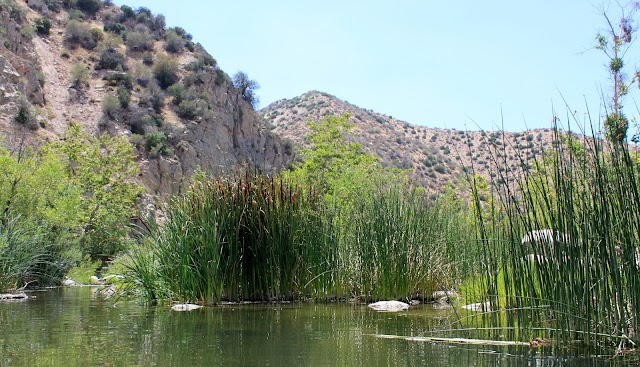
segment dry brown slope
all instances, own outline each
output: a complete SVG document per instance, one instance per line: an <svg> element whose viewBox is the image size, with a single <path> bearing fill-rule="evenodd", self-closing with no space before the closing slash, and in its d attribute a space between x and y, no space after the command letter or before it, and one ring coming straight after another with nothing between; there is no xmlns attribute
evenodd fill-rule
<svg viewBox="0 0 640 367"><path fill-rule="evenodd" d="M333 96L322 92L312 91L295 98L279 100L259 111L271 125L274 133L298 146L306 146L307 142L305 138L309 132L307 121L317 121L327 114L340 115L347 113L351 115L350 119L356 126L347 139L360 143L368 152L378 157L384 165L412 170L412 176L418 183L435 191L440 191L448 183L457 184L463 176L463 167L470 167L473 160L474 171L490 178L495 159L506 162L507 166L516 168L528 163L534 156L550 146L554 132L550 129L537 129L520 133L500 132L466 131L425 127L411 124L373 111L360 108Z"/></svg>

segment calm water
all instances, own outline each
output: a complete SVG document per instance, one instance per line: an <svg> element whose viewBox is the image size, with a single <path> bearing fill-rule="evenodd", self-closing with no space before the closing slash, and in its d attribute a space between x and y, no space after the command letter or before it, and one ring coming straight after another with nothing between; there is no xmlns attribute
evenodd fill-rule
<svg viewBox="0 0 640 367"><path fill-rule="evenodd" d="M131 301L113 303L94 296L92 288L67 288L29 293L36 298L21 302L0 302L0 366L306 366L606 366L612 363L605 359L566 356L553 358L544 355L544 349L484 347L423 343L375 338L367 334L426 335L425 330L446 327L451 317L450 313L422 306L400 314L376 313L364 307L345 304L329 305L298 304L294 305L252 305L213 307L188 313L171 312L167 306L148 308Z"/></svg>

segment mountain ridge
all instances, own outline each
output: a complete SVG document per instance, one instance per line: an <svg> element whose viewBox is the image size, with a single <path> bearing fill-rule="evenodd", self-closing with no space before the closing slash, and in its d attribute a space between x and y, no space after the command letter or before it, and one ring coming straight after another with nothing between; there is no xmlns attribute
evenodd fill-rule
<svg viewBox="0 0 640 367"><path fill-rule="evenodd" d="M465 131L453 129L435 128L415 125L369 109L363 109L324 92L310 91L294 98L278 100L258 111L268 123L272 132L286 141L288 145L295 145L299 147L310 147L306 137L309 131L307 121L316 121L328 114L335 115L350 115L349 120L356 125L347 137L347 141L360 143L367 152L379 158L383 166L411 170L410 176L417 183L436 192L441 192L447 184L460 185L473 162L473 170L492 181L499 180L492 163L495 159L505 160L508 167L515 171L526 168L531 159L542 154L543 150L549 148L554 138L554 129L534 129L523 132L483 131Z"/></svg>

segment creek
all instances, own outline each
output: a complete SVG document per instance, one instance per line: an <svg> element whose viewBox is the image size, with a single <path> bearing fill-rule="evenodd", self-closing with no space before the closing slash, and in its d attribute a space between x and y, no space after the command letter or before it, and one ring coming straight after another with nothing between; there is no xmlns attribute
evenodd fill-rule
<svg viewBox="0 0 640 367"><path fill-rule="evenodd" d="M130 300L109 301L96 294L96 287L74 287L30 292L30 300L0 302L0 366L288 366L602 366L613 365L609 358L553 354L546 348L481 346L422 342L379 338L372 335L436 336L426 331L446 329L457 318L450 310L438 310L429 305L412 306L407 312L383 313L370 310L365 305L300 303L292 304L227 305L202 309L190 312L173 312L168 305L149 307ZM463 336L450 333L438 336Z"/></svg>

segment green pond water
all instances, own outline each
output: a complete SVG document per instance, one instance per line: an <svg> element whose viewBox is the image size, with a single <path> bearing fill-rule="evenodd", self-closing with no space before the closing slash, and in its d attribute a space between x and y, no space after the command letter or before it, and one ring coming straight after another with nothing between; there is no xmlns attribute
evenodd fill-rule
<svg viewBox="0 0 640 367"><path fill-rule="evenodd" d="M609 358L568 355L551 357L549 350L524 347L497 347L439 344L375 338L372 334L389 334L411 336L427 336L429 330L446 328L454 318L451 311L436 310L427 305L412 307L407 313L377 313L362 305L338 304L301 304L239 305L211 307L187 313L170 312L169 306L146 307L133 301L112 302L95 295L95 288L83 287L30 292L31 299L24 301L0 302L0 366L319 366L605 366L614 364ZM445 333L437 336L457 336Z"/></svg>

